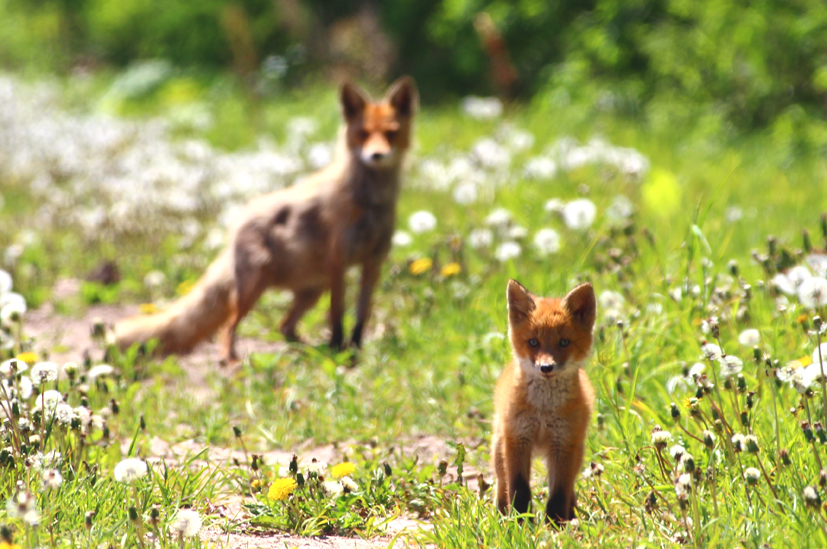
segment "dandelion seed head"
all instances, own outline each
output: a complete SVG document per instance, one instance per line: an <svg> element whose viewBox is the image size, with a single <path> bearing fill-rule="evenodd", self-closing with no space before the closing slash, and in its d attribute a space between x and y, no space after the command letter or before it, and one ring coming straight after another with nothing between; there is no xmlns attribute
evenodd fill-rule
<svg viewBox="0 0 827 549"><path fill-rule="evenodd" d="M533 242L535 248L539 254L545 256L557 253L559 251L561 246L559 233L551 228L542 228L535 234Z"/></svg>
<svg viewBox="0 0 827 549"><path fill-rule="evenodd" d="M340 479L340 481L343 487L345 492L348 493L358 491L359 487L357 483L349 476L345 476Z"/></svg>
<svg viewBox="0 0 827 549"><path fill-rule="evenodd" d="M411 231L416 234L419 234L431 231L435 229L437 225L437 219L432 213L424 210L421 210L411 214L408 220L408 226Z"/></svg>
<svg viewBox="0 0 827 549"><path fill-rule="evenodd" d="M47 469L42 472L42 485L44 489L58 489L63 482L63 478L59 470L55 469Z"/></svg>
<svg viewBox="0 0 827 549"><path fill-rule="evenodd" d="M92 367L87 373L87 378L93 383L97 378L102 377L107 377L111 376L115 373L115 369L111 365L105 364L100 364Z"/></svg>
<svg viewBox="0 0 827 549"><path fill-rule="evenodd" d="M739 344L750 348L756 345L760 342L760 332L755 328L743 330L738 337Z"/></svg>
<svg viewBox="0 0 827 549"><path fill-rule="evenodd" d="M732 355L721 356L719 360L721 365L721 372L724 379L737 375L743 370L743 362L739 358Z"/></svg>
<svg viewBox="0 0 827 549"><path fill-rule="evenodd" d="M115 467L114 472L114 477L117 482L126 483L128 484L133 482L146 476L148 469L146 464L142 459L136 458L126 458L118 463Z"/></svg>
<svg viewBox="0 0 827 549"><path fill-rule="evenodd" d="M519 244L515 242L504 242L497 247L494 254L496 259L501 262L505 262L516 258L520 256L522 250Z"/></svg>
<svg viewBox="0 0 827 549"><path fill-rule="evenodd" d="M494 239L492 231L488 229L474 229L469 235L468 240L471 247L478 249L489 247L492 245Z"/></svg>
<svg viewBox="0 0 827 549"><path fill-rule="evenodd" d="M827 304L827 279L820 277L811 277L801 283L798 287L798 298L802 305L811 310L820 308Z"/></svg>
<svg viewBox="0 0 827 549"><path fill-rule="evenodd" d="M544 210L549 213L557 213L562 214L565 207L565 202L558 198L552 198L545 202L544 206Z"/></svg>
<svg viewBox="0 0 827 549"><path fill-rule="evenodd" d="M53 362L39 362L34 365L31 370L30 375L33 383L38 386L47 383L55 381L58 379L58 374L59 368L57 364Z"/></svg>
<svg viewBox="0 0 827 549"><path fill-rule="evenodd" d="M398 230L393 234L392 241L393 246L398 247L406 247L412 244L413 240L410 234L404 231Z"/></svg>
<svg viewBox="0 0 827 549"><path fill-rule="evenodd" d="M322 483L322 488L325 494L332 498L336 498L344 492L344 489L342 485L339 481L331 480L327 480Z"/></svg>
<svg viewBox="0 0 827 549"><path fill-rule="evenodd" d="M172 524L172 528L186 538L196 536L201 529L202 525L202 520L198 512L190 509L180 509L176 514Z"/></svg>
<svg viewBox="0 0 827 549"><path fill-rule="evenodd" d="M566 204L563 209L563 216L565 224L569 229L576 230L584 230L590 228L594 222L596 217L596 207L592 201L585 198L574 200Z"/></svg>
<svg viewBox="0 0 827 549"><path fill-rule="evenodd" d="M470 205L477 201L478 195L477 185L473 183L467 182L456 186L453 192L453 197L456 203L460 205Z"/></svg>
<svg viewBox="0 0 827 549"><path fill-rule="evenodd" d="M760 470L754 467L747 467L744 471L744 476L746 481L748 485L755 485L759 480L761 476Z"/></svg>
<svg viewBox="0 0 827 549"><path fill-rule="evenodd" d="M712 343L704 343L701 347L702 356L708 360L720 360L722 356L722 352L721 348L717 345Z"/></svg>
<svg viewBox="0 0 827 549"><path fill-rule="evenodd" d="M503 208L497 208L490 213L485 219L484 221L486 225L499 229L504 229L512 222L512 213Z"/></svg>
<svg viewBox="0 0 827 549"><path fill-rule="evenodd" d="M663 447L667 444L672 440L672 436L670 432L663 430L659 430L657 431L653 431L651 435L651 440L652 444L656 446Z"/></svg>

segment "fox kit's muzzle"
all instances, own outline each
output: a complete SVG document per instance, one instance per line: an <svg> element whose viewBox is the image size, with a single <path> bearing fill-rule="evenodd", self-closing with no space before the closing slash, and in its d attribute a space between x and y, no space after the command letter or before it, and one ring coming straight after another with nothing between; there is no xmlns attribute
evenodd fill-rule
<svg viewBox="0 0 827 549"><path fill-rule="evenodd" d="M548 373L552 372L555 368L555 364L553 363L539 363L541 364L537 364L537 365L542 373Z"/></svg>

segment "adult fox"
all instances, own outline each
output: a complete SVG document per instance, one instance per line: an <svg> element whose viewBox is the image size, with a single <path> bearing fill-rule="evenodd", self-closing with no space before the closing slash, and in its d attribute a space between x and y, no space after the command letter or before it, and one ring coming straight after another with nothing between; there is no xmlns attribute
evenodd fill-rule
<svg viewBox="0 0 827 549"><path fill-rule="evenodd" d="M343 344L343 315L345 307L345 271L352 265L362 265L361 285L357 306L357 319L349 342L358 348L370 314L372 293L389 250L394 230L402 162L411 140L412 120L418 105L418 93L413 78L403 77L393 84L382 101L375 102L357 86L346 82L340 89L340 102L345 125L338 141L336 158L330 166L295 185L254 199L231 229L229 243L190 292L159 314L131 317L115 324L116 343L122 349L157 338L157 353L188 353L197 343L221 328L220 340L222 359L230 363L238 360L234 342L236 327L269 286L292 290L295 298L279 329L289 341L297 341L296 325L305 312L312 308L326 290L330 289L330 345L339 349Z"/></svg>

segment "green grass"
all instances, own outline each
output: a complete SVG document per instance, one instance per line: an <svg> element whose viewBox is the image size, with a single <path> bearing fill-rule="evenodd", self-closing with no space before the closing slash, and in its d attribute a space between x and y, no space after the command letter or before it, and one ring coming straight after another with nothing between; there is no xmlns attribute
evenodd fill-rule
<svg viewBox="0 0 827 549"><path fill-rule="evenodd" d="M399 515L419 517L433 528L399 538L410 546L465 547L664 547L678 543L704 547L825 546L827 538L824 509L807 507L802 495L808 484L827 500L818 480L826 455L817 429L810 444L800 422L824 423L822 388L817 382L804 399L788 384L773 385L772 368L812 354L818 336L810 332L813 314L793 297L781 308L769 281L780 266L801 261L802 230L807 229L816 248L824 248L818 216L827 209L822 155L798 153L782 135L756 135L733 141L685 128L597 113L586 102L561 109L542 104L511 108L508 121L535 134L533 149L516 154L503 186L480 193L479 203L461 207L445 192L419 188L421 159L447 160L498 130L501 121L473 121L452 108L424 109L418 119L414 166L399 205L400 230L412 212L426 208L438 217L437 230L414 236L413 245L393 250L376 293L372 336L359 356L330 353L324 346L326 300L301 323L310 345L291 345L279 354L253 354L233 376L216 369L206 376L211 397L200 401L187 394L187 376L174 357L161 362L112 354L118 374L101 383L54 382L71 406L98 411L118 400L120 413L109 418L109 437L54 425L49 436L14 449L4 458L0 494L6 500L19 489L35 493L42 518L36 527L0 511L15 540L24 546L137 545L135 531L153 531L164 547L180 543L171 526L178 508L196 508L214 527L375 536L385 520ZM578 481L579 523L557 531L542 521L500 517L489 498L461 485L454 469L405 453L406 442L430 434L449 442L446 464L481 471L487 479L493 385L511 353L506 340L505 285L512 276L540 295L562 295L579 280L590 280L599 294L609 289L623 295L622 325L599 311L593 357L587 371L597 392L596 413L588 438L586 462L602 465L602 473ZM212 257L199 244L179 248L179 232L161 227L134 234L85 234L70 218L64 225L43 221L25 182L4 175L0 187L5 203L0 223L0 248L20 241L25 232L29 243L9 271L31 306L50 301L55 280L83 276L106 259L117 258L122 280L115 286L86 285L82 293L56 304L59 310L79 316L92 302L127 303L174 298L177 284L197 277ZM180 129L178 138L203 137L222 149L250 147L260 133L282 143L287 122L298 114L317 117L319 139L332 140L337 122L334 92L321 85L262 104L250 104L230 82L196 82L185 88L215 116L207 130ZM648 177L638 183L606 167L584 166L543 183L523 179L519 166L565 134L586 141L594 135L643 152L652 164ZM333 497L321 487L331 474L264 464L252 469L251 454L333 443L357 465L352 490ZM149 456L153 436L173 444L186 439L247 454L238 464L216 462L203 469L199 456L151 464L149 474L131 486L113 480L113 467L126 455ZM705 364L715 388L698 396L694 385L668 393L667 382L701 359L700 342L715 339L700 324L713 315L720 320L720 345L743 360L743 390L725 388L717 362ZM506 207L529 233L520 257L501 264L492 249L474 250L467 239L494 207ZM574 232L542 207L549 198L573 199L584 194L596 204L599 216L590 231ZM276 326L286 304L283 296L270 292L242 325L241 334L279 342ZM61 83L60 101L68 108L95 113L110 80L101 75L80 92L75 84ZM140 121L148 115L170 117L172 92L103 106ZM55 449L63 455L57 465L66 481L57 490L41 490L40 473L25 456ZM692 466L676 464L668 449L679 442L694 459L693 479L686 501L677 500L676 474ZM554 227L562 237L561 252L544 258L531 248L531 235L540 227ZM627 224L613 225L602 215L619 193L634 203L635 214ZM237 522L220 518L213 503L243 494L248 515ZM285 502L266 496L273 479L300 475L304 481ZM747 327L760 330L760 362L737 339ZM759 452L733 451L731 432L756 435ZM144 287L143 276L156 269L166 273L167 283L153 293ZM544 509L544 476L537 463L533 512ZM671 443L656 449L650 435L657 424L672 434ZM410 260L431 257L436 267L418 275L410 274ZM196 214L206 233L218 213L207 209ZM438 267L459 260L463 271L446 279ZM763 472L755 485L747 485L743 471L752 466ZM717 433L711 450L702 443L704 428ZM5 426L3 446L10 446L15 430ZM741 220L727 221L731 207L741 208ZM764 267L752 258L754 249L767 256ZM88 511L96 512L88 530L83 525ZM783 464L777 450L788 451L790 464ZM141 518L129 521L130 505Z"/></svg>

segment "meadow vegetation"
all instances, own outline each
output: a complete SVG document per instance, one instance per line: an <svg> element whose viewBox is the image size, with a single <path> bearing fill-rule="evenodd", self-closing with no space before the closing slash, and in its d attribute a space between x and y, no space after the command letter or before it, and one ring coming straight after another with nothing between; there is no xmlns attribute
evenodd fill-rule
<svg viewBox="0 0 827 549"><path fill-rule="evenodd" d="M271 351L252 354L235 372L213 365L204 372L204 396L197 398L179 358L149 359L135 349L122 354L107 347L107 327L88 319L97 347L69 363L48 361L53 350L27 333L27 310L53 306L55 315L87 317L97 304L136 305L148 313L191 287L223 242L224 225L248 198L287 184L329 161L338 120L335 92L328 85L314 85L253 102L230 77L209 79L145 63L119 75L87 74L29 82L7 75L0 78L0 243L1 365L0 496L9 503L0 513L4 544L25 546L201 546L198 529L254 533L276 530L305 535L335 534L378 538L395 517L415 518L423 524L395 537L401 546L506 547L823 546L827 544L824 362L827 294L827 206L822 124L803 117L750 135L725 133L726 114L692 117L665 103L632 115L599 92L548 91L519 106L478 99L423 109L416 121L417 142L404 185L394 249L383 271L366 346L358 354L327 349L324 301L302 321L308 345L284 345L276 328L286 296L268 293L240 327L241 336L273 342ZM588 438L585 471L577 483L579 518L559 531L543 522L545 477L535 468L535 520L500 517L490 500L488 458L493 386L507 360L505 288L510 277L545 295L561 295L579 281L591 281L600 297L594 351L588 372L597 393L596 414ZM329 464L302 459L302 451L330 443L335 449ZM438 453L412 453L412 445L425 435L445 442ZM173 456L155 453L158 441L191 449ZM281 464L265 457L274 449L297 453ZM204 449L226 448L230 457L215 459ZM101 276L105 264L117 265L117 277Z"/></svg>

